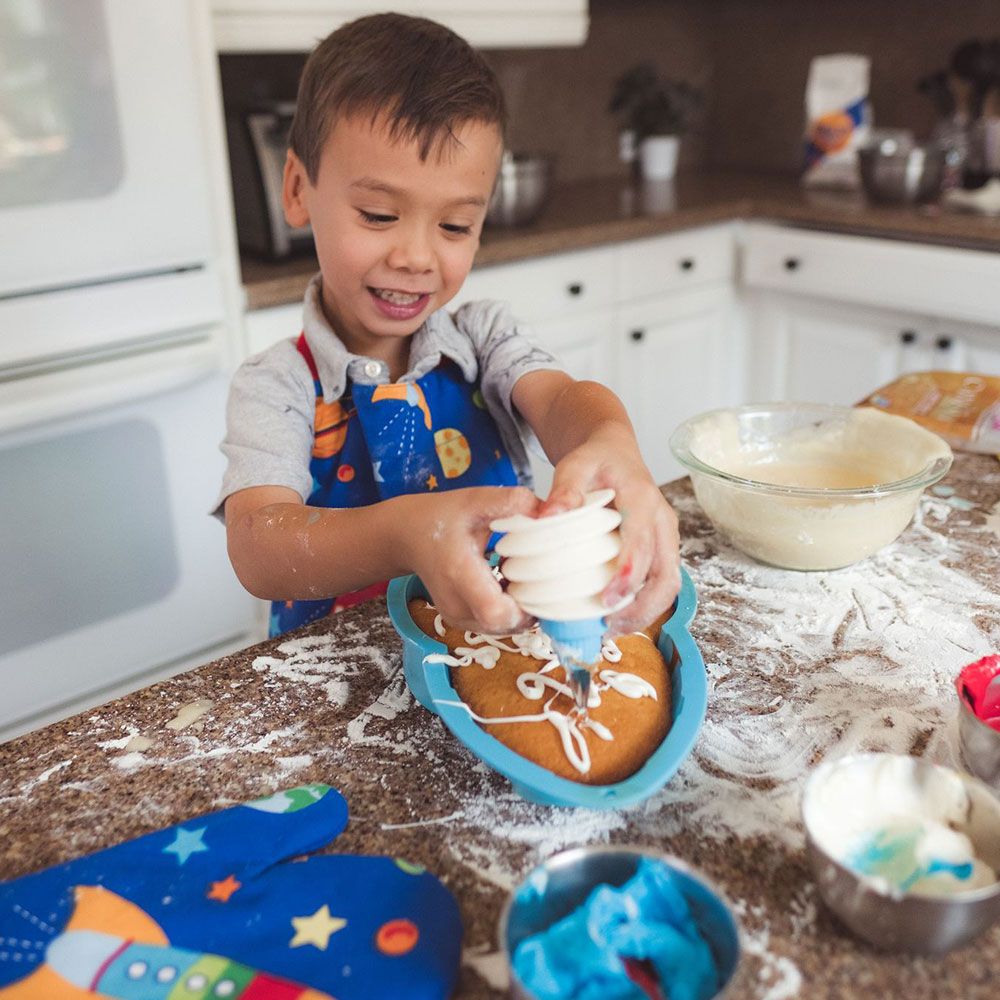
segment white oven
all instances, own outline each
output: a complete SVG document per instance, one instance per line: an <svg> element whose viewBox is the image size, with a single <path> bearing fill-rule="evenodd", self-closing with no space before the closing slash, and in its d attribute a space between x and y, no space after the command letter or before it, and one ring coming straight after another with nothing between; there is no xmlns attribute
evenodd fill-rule
<svg viewBox="0 0 1000 1000"><path fill-rule="evenodd" d="M207 516L219 484L230 314L213 204L212 123L204 105L208 15L198 0L4 0L0 7L0 734L25 719L141 676L240 642L255 626L255 602L240 589L227 562L223 529Z"/></svg>

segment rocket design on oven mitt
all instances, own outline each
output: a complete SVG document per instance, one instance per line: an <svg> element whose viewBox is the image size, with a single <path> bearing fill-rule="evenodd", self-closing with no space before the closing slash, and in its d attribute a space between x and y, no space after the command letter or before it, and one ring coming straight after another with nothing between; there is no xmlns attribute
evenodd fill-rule
<svg viewBox="0 0 1000 1000"><path fill-rule="evenodd" d="M0 885L0 1000L81 1000L95 996L125 1000L361 1000L448 997L455 986L462 931L457 904L446 888L420 866L386 857L346 855L302 856L331 842L347 826L347 804L337 790L318 784L296 788L170 827L59 866Z"/></svg>

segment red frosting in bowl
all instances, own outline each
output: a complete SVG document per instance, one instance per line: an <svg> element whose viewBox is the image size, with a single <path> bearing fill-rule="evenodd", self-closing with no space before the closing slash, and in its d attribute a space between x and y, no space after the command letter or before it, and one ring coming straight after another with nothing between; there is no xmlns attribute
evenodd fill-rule
<svg viewBox="0 0 1000 1000"><path fill-rule="evenodd" d="M959 695L979 719L995 730L1000 731L1000 699L991 693L991 697L987 700L986 693L988 685L1000 672L1000 654L994 654L985 657L963 668L956 681L956 687Z"/></svg>

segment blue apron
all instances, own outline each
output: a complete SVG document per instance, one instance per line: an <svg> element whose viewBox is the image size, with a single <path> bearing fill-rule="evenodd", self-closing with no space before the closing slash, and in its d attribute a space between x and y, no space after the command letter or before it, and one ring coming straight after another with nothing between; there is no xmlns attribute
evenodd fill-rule
<svg viewBox="0 0 1000 1000"><path fill-rule="evenodd" d="M366 506L401 495L478 486L518 486L517 474L477 384L466 383L459 366L447 360L417 381L375 385L348 384L340 400L326 404L315 363L303 333L295 345L310 368L316 391L314 438L310 468L314 484L306 503L311 506L342 508ZM386 592L387 580L352 593L315 601L272 602L270 633L271 637Z"/></svg>

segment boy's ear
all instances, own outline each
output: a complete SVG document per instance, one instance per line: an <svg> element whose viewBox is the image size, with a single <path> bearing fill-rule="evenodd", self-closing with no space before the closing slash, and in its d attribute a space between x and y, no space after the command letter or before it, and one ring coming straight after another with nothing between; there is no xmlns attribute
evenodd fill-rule
<svg viewBox="0 0 1000 1000"><path fill-rule="evenodd" d="M305 199L305 193L309 180L305 167L295 153L290 148L287 153L283 176L282 201L285 218L291 227L301 227L310 222L308 207Z"/></svg>

